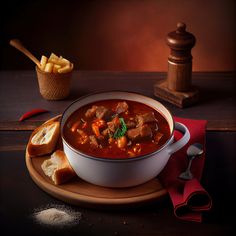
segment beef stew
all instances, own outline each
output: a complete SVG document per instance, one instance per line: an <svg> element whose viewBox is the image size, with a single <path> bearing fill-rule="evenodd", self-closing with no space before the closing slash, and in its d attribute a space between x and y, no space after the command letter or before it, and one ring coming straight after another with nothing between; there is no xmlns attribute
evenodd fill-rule
<svg viewBox="0 0 236 236"><path fill-rule="evenodd" d="M95 102L91 104L87 104L71 114L64 125L63 132L64 137L71 146L83 153L94 157L107 158L132 158L154 152L164 145L170 137L170 129L167 121L160 113L151 107L142 103L133 101L113 99Z"/></svg>

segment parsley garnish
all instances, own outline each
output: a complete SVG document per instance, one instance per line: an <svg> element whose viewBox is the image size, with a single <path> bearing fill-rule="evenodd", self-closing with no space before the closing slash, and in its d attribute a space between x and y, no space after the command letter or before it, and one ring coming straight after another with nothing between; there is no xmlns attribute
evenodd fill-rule
<svg viewBox="0 0 236 236"><path fill-rule="evenodd" d="M123 118L119 118L119 119L121 126L122 127L118 127L115 132L113 137L116 139L120 138L120 137L124 136L127 130L127 127Z"/></svg>

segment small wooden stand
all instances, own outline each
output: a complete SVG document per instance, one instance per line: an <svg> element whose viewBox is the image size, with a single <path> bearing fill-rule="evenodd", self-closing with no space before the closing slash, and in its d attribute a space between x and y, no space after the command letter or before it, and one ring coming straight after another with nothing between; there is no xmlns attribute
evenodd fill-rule
<svg viewBox="0 0 236 236"><path fill-rule="evenodd" d="M177 23L177 30L169 33L167 36L167 44L170 48L171 52L168 58L168 73L167 80L158 82L154 86L154 95L163 99L181 108L186 107L196 102L199 96L197 88L192 87L192 60L191 49L195 44L196 40L193 34L186 31L186 25L183 23Z"/></svg>
<svg viewBox="0 0 236 236"><path fill-rule="evenodd" d="M160 82L155 84L154 86L155 96L159 97L181 108L187 107L188 106L198 101L199 95L198 89L196 87L192 87L190 91L186 92L182 92L172 91L168 89L167 85L167 81L162 81Z"/></svg>

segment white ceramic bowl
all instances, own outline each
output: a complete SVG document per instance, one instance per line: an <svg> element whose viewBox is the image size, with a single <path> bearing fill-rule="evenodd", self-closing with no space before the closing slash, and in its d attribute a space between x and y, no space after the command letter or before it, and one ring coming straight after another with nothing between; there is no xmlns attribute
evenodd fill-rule
<svg viewBox="0 0 236 236"><path fill-rule="evenodd" d="M180 123L174 122L171 114L166 107L156 100L150 98L136 93L112 91L113 92L106 92L93 94L80 98L67 107L62 116L61 123L61 131L64 151L72 167L78 176L82 179L93 184L108 187L128 187L138 185L146 182L156 177L160 173L167 163L171 155L172 154L182 148L189 140L190 134L186 126ZM149 106L160 112L167 120L170 128L171 136L167 142L158 150L149 154L127 159L116 159L98 158L87 155L74 148L68 143L63 134L63 128L67 119L74 111L87 104L103 100L109 100L111 99L122 99L140 102ZM175 143L173 133L176 128L183 133L183 137Z"/></svg>

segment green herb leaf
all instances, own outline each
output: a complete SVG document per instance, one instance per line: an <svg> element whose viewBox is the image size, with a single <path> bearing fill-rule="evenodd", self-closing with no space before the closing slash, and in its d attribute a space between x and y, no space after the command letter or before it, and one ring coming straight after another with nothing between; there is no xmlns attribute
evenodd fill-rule
<svg viewBox="0 0 236 236"><path fill-rule="evenodd" d="M119 122L120 120L121 127L117 128L115 132L113 137L116 139L120 138L120 137L124 136L127 130L127 127L123 118L119 118Z"/></svg>

